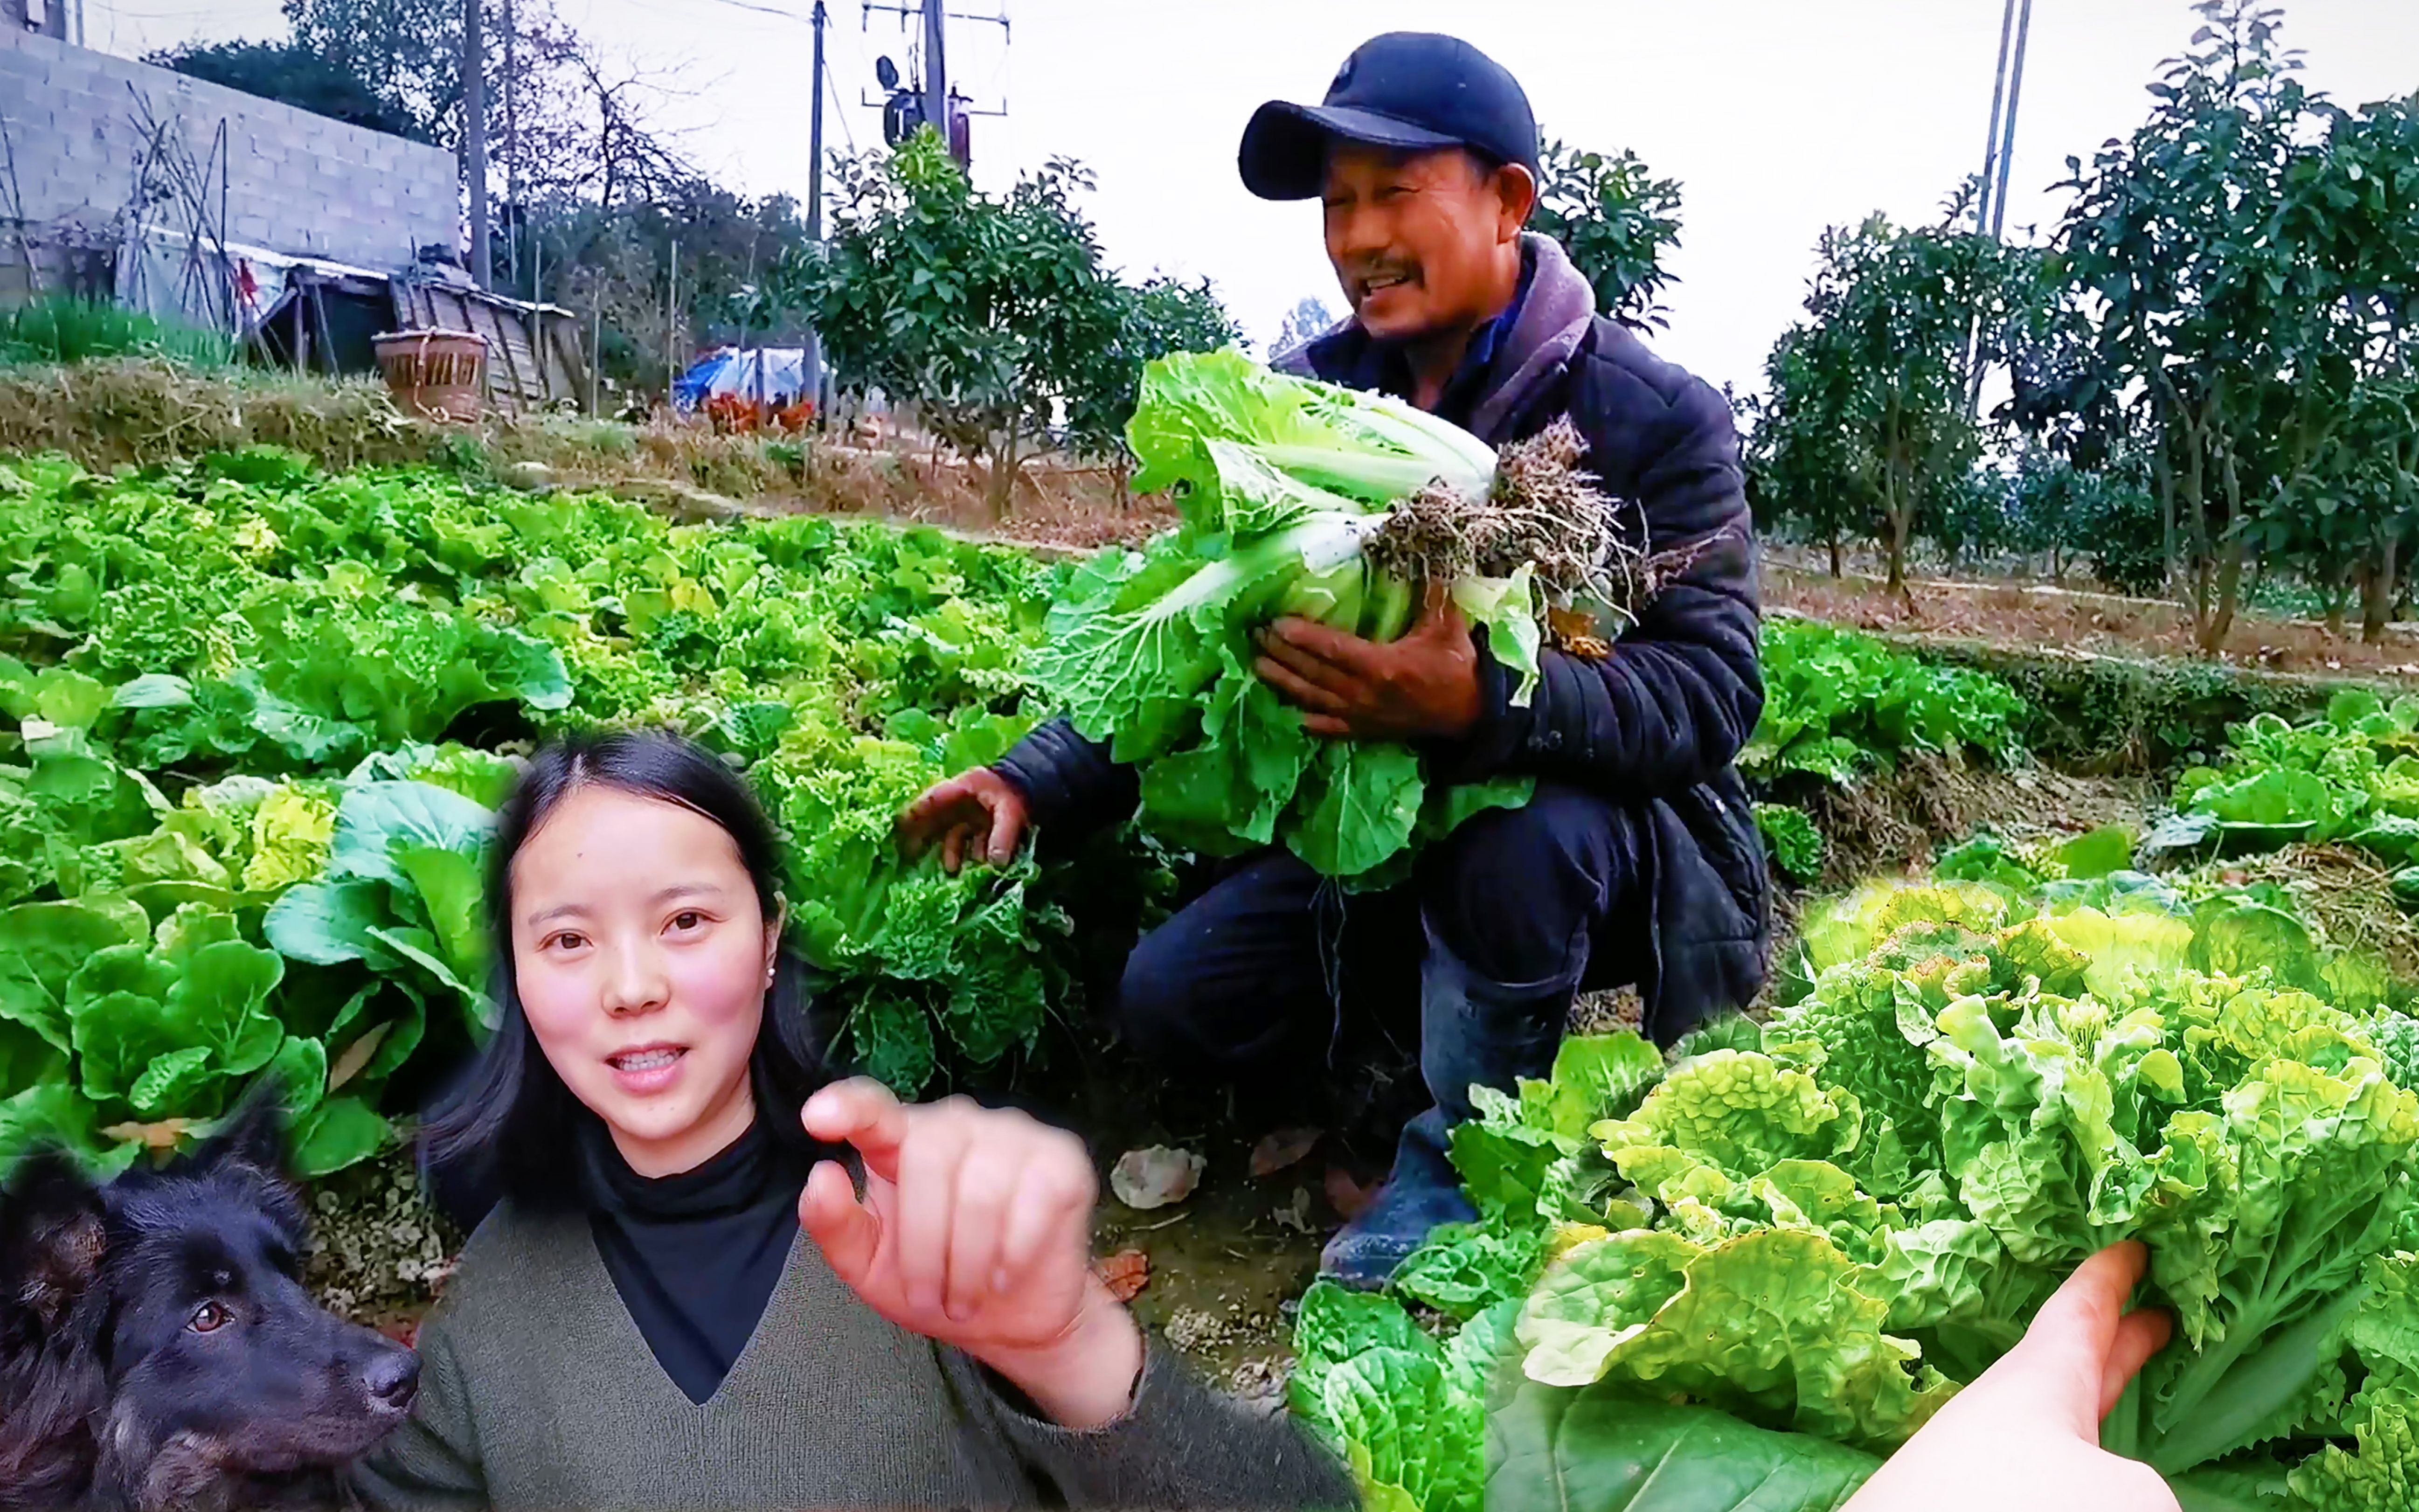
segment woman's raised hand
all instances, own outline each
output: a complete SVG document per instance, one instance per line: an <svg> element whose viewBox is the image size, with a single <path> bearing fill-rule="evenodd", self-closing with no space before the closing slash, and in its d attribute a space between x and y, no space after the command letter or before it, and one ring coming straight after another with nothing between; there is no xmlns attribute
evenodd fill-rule
<svg viewBox="0 0 2419 1512"><path fill-rule="evenodd" d="M908 1331L959 1349L1007 1378L1055 1423L1087 1428L1113 1421L1129 1408L1144 1357L1140 1328L1092 1271L1090 1226L1098 1179L1081 1140L1015 1111L985 1109L962 1097L908 1106L877 1082L860 1078L824 1088L807 1102L802 1117L809 1134L827 1144L848 1143L860 1153L867 1177L861 1200L841 1165L827 1160L814 1168L800 1199L800 1221L840 1279L878 1313Z"/></svg>

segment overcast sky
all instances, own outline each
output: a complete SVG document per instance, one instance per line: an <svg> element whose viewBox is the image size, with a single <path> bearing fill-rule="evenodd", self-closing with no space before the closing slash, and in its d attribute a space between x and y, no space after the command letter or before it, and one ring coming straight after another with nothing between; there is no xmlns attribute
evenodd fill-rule
<svg viewBox="0 0 2419 1512"><path fill-rule="evenodd" d="M2002 9L2000 0L1497 0L1485 5L1421 0L952 0L954 14L1007 14L1010 26L950 21L948 70L982 108L1009 111L973 123L977 183L994 189L1054 155L1081 159L1100 178L1089 207L1111 257L1132 273L1208 274L1255 338L1264 342L1302 295L1340 304L1320 244L1316 206L1262 204L1242 191L1233 166L1240 133L1254 106L1272 96L1315 101L1349 50L1377 29L1441 30L1467 37L1522 80L1547 134L1602 150L1635 149L1657 174L1683 181L1683 235L1664 353L1715 382L1753 388L1769 344L1795 314L1821 229L1881 209L1901 221L1930 219L1962 177L1980 170ZM624 62L676 72L684 92L662 102L659 117L701 165L742 192L805 194L810 28L719 0L555 0L562 17ZM2009 213L2010 228L2057 220L2063 162L2136 126L2148 108L2144 86L2197 24L2183 0L2034 0ZM2419 0L2286 0L2285 41L2307 52L2306 83L2349 104L2419 91ZM89 42L126 54L190 38L270 37L284 31L276 0L86 0ZM914 32L855 0L829 0L827 147L879 144L878 113L858 103L873 91L873 58L888 52L905 67ZM813 0L749 0L805 15Z"/></svg>

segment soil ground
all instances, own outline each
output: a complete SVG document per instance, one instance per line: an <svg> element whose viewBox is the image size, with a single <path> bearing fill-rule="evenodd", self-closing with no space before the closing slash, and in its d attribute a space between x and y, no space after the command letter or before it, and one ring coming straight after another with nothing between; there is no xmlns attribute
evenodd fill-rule
<svg viewBox="0 0 2419 1512"><path fill-rule="evenodd" d="M1889 593L1881 578L1852 573L1835 579L1789 548L1765 548L1764 588L1766 605L1825 621L1876 631L1916 631L2013 645L2124 656L2192 659L2201 657L2188 612L2180 604L2012 579L1910 579L1904 599ZM2391 625L2380 645L2363 644L2356 624L2348 635L2332 635L2321 622L2241 615L2216 661L2275 671L2419 680L2419 626Z"/></svg>

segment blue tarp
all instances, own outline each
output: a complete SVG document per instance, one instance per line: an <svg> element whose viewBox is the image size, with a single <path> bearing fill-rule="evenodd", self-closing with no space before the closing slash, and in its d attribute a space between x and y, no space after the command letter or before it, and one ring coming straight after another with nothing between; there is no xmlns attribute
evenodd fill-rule
<svg viewBox="0 0 2419 1512"><path fill-rule="evenodd" d="M758 397L758 376L761 368L763 399L776 408L784 408L793 402L805 390L805 354L803 348L763 348L741 349L725 347L702 357L676 380L673 392L675 407L682 411L695 410L714 394L734 394L752 401Z"/></svg>

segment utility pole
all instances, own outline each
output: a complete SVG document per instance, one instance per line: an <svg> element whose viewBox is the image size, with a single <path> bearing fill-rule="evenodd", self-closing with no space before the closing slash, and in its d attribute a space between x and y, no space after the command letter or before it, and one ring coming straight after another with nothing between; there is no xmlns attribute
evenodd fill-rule
<svg viewBox="0 0 2419 1512"><path fill-rule="evenodd" d="M825 61L824 41L827 14L824 0L816 0L812 14L813 40L810 88L813 100L810 115L810 175L808 192L807 226L809 242L820 248L823 239L822 193L824 172L823 134ZM819 330L810 329L806 332L802 358L804 393L812 400L818 418L823 412L822 359Z"/></svg>
<svg viewBox="0 0 2419 1512"><path fill-rule="evenodd" d="M2008 78L2007 105L2003 136L1999 147L1997 183L1993 196L1991 235L1995 240L2001 237L2005 222L2010 175L2027 44L2032 0L2024 0L2015 45Z"/></svg>
<svg viewBox="0 0 2419 1512"><path fill-rule="evenodd" d="M2032 0L2005 0L1990 123L1986 137L1986 151L1975 215L1975 234L1999 239L2003 233L2023 71L2027 45ZM1983 376L1980 349L1981 333L1979 314L1965 344L1968 377L1967 418L1978 415Z"/></svg>
<svg viewBox="0 0 2419 1512"><path fill-rule="evenodd" d="M488 218L485 103L484 87L482 0L464 0L463 87L464 173L468 180L470 227L471 276L479 289L489 289L492 277Z"/></svg>
<svg viewBox="0 0 2419 1512"><path fill-rule="evenodd" d="M949 135L949 105L944 50L945 0L923 0L925 30L924 65L925 121L939 132L946 149Z"/></svg>
<svg viewBox="0 0 2419 1512"><path fill-rule="evenodd" d="M1989 124L1986 132L1986 147L1976 208L1975 231L1985 235L1989 230L1993 186L1996 177L1998 147L2006 93L2008 62L2018 0L2005 0Z"/></svg>
<svg viewBox="0 0 2419 1512"><path fill-rule="evenodd" d="M506 202L517 221L520 214L520 141L517 131L516 96L516 30L514 0L503 0L504 47L504 106L506 118L505 172ZM518 249L516 241L516 260Z"/></svg>

